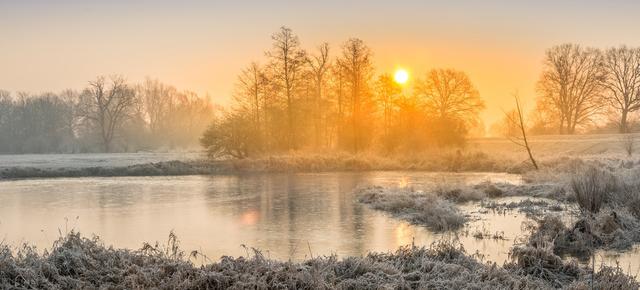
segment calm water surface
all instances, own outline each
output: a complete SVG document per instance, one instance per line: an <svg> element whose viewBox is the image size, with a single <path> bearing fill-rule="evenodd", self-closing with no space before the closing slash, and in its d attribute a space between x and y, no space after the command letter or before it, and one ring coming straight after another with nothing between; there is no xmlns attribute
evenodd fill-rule
<svg viewBox="0 0 640 290"><path fill-rule="evenodd" d="M0 182L0 240L15 245L27 242L42 248L50 247L53 240L71 229L100 236L108 245L137 249L145 242L165 242L171 230L177 234L185 251L200 250L213 260L225 255L240 256L247 253L243 245L260 249L271 258L299 260L314 255L332 254L361 256L371 251L390 251L407 244L428 245L440 239L458 239L469 253L481 252L485 259L502 263L508 256L508 252L516 239L523 236L521 224L528 219L516 212L501 214L490 212L481 214L472 203L461 208L478 219L472 222L462 231L469 234L449 235L434 234L422 227L408 224L379 211L371 210L357 201L356 188L374 185L426 189L442 182L468 184L475 184L485 181L520 183L519 175L492 173L368 172L364 173L270 174L235 176L199 176L34 179ZM472 234L477 231L493 233L502 231L506 240L475 239Z"/></svg>

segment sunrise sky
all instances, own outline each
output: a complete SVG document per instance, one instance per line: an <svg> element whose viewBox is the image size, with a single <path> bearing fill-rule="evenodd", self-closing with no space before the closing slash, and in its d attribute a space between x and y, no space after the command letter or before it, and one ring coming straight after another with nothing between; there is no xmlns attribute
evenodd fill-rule
<svg viewBox="0 0 640 290"><path fill-rule="evenodd" d="M57 91L67 88L81 88L97 75L122 74L132 81L138 81L150 76L184 89L210 94L216 102L224 104L228 102L237 75L244 66L255 60L264 63L264 51L271 46L270 35L284 24L298 34L304 47L311 49L325 40L332 45L334 56L342 42L353 36L362 39L374 50L376 71L393 73L398 66L407 69L413 78L432 68L448 67L466 71L488 105L482 115L487 125L502 117L502 110L511 107L510 94L517 90L530 108L533 104L534 86L539 73L544 49L568 41L601 48L623 44L640 46L640 22L636 19L640 4L629 1L487 1L170 1L18 1L0 0L0 88L12 91Z"/></svg>

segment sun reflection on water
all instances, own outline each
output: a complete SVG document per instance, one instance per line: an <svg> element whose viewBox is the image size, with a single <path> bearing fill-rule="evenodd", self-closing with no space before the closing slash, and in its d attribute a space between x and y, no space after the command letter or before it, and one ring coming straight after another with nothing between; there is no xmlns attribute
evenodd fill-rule
<svg viewBox="0 0 640 290"><path fill-rule="evenodd" d="M241 214L240 218L241 224L246 225L255 225L259 219L260 216L258 211L251 209Z"/></svg>

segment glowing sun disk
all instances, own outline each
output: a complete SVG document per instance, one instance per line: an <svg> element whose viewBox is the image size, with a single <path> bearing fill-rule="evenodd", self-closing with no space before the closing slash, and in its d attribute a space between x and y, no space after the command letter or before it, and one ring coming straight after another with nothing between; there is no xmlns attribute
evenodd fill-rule
<svg viewBox="0 0 640 290"><path fill-rule="evenodd" d="M394 77L394 79L396 83L400 84L404 84L408 81L409 77L409 75L407 71L403 69L399 69L395 72Z"/></svg>

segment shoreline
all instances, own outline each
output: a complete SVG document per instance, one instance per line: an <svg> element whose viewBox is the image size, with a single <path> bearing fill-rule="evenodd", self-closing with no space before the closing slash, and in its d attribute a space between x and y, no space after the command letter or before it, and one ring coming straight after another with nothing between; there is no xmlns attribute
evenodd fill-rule
<svg viewBox="0 0 640 290"><path fill-rule="evenodd" d="M396 288L453 288L457 289L482 288L552 289L560 287L579 289L589 285L592 276L597 287L615 285L614 289L638 289L640 285L633 277L623 273L621 269L602 265L593 276L590 270L573 262L566 262L547 250L528 247L517 248L512 251L513 258L502 266L483 262L473 255L467 254L461 247L451 243L440 242L427 247L405 246L392 252L382 253L372 252L363 257L350 257L324 256L308 259L302 262L280 261L267 258L256 248L245 257L223 257L214 262L198 267L190 259L209 259L197 251L187 253L180 249L178 238L171 233L166 245L146 244L139 250L119 249L104 245L98 237L87 239L78 233L72 232L56 240L49 252L38 253L35 248L27 246L14 250L0 243L0 286L18 288L88 288L103 287L181 289L225 289L264 288L351 289L389 287Z"/></svg>
<svg viewBox="0 0 640 290"><path fill-rule="evenodd" d="M452 153L425 155L414 157L395 158L364 154L356 155L349 154L305 155L278 155L249 159L210 160L206 159L182 160L176 160L144 163L122 166L53 167L39 166L7 166L0 169L0 179L52 178L63 177L101 177L207 175L258 173L280 173L293 172L297 173L316 172L392 171L460 172L522 173L529 170L527 164L508 161L492 157L482 152Z"/></svg>

